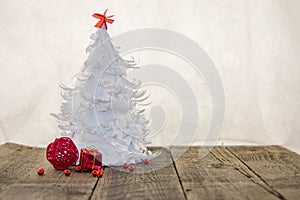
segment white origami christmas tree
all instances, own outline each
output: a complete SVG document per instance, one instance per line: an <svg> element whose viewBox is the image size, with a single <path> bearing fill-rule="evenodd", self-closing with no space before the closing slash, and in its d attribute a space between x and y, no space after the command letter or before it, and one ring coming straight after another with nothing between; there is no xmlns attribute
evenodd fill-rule
<svg viewBox="0 0 300 200"><path fill-rule="evenodd" d="M61 113L52 115L56 118L59 123L59 128L63 130L63 135L69 136L75 143L79 149L86 147L93 146L97 148L103 155L103 165L121 165L125 162L132 163L136 163L141 161L145 158L150 158L156 156L146 149L146 145L150 143L145 139L149 132L147 125L148 122L143 115L142 111L137 109L137 104L145 99L145 91L139 91L142 83L136 80L130 81L126 78L127 68L134 68L135 63L123 60L113 46L110 37L107 32L107 27L106 22L111 23L114 21L105 16L106 12L102 15L96 14L92 15L100 20L96 25L99 29L91 35L92 44L87 47L87 51L88 57L79 73L76 76L76 82L73 88L62 86L62 96L64 100L61 107Z"/></svg>

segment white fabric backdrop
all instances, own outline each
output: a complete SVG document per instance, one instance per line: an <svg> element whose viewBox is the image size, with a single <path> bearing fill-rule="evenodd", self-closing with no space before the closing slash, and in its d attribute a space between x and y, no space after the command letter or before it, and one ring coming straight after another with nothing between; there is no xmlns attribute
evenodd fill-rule
<svg viewBox="0 0 300 200"><path fill-rule="evenodd" d="M0 82L0 100L0 142L10 141L37 146L45 146L60 134L55 121L48 113L58 112L61 101L59 83L69 84L72 76L78 71L85 59L85 49L89 42L89 35L95 30L93 26L97 20L90 16L95 12L101 12L108 8L110 13L116 15L114 24L109 26L109 32L111 36L127 31L147 27L163 28L176 31L187 36L203 47L215 64L224 84L226 99L226 117L223 130L219 139L219 143L230 144L279 144L287 147L299 153L300 125L299 115L300 107L300 24L299 1L265 0L194 0L186 1L174 0L170 1L162 0L131 0L119 1L115 0L63 1L54 0L50 1L42 0L1 0L0 5L1 16L0 21ZM210 113L204 109L195 142L200 142L209 124ZM160 143L168 142L161 136ZM165 129L165 133L171 134L172 130ZM189 76L189 81L193 83L193 77ZM197 97L202 98L200 92Z"/></svg>

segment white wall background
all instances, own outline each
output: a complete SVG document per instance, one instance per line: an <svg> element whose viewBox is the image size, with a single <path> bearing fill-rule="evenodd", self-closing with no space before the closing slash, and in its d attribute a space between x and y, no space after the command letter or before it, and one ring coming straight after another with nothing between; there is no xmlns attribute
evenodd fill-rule
<svg viewBox="0 0 300 200"><path fill-rule="evenodd" d="M225 144L280 144L300 153L300 122L299 118L300 102L300 0L191 0L187 1L173 0L122 0L94 0L84 1L74 0L62 1L54 0L50 1L42 0L1 0L0 5L0 111L0 142L11 141L28 145L45 146L60 134L55 121L48 113L58 112L61 101L58 83L69 83L72 76L78 71L85 59L85 49L89 42L89 35L95 30L93 26L97 20L90 16L95 12L101 12L108 8L110 13L115 15L115 23L109 26L109 32L111 36L127 31L146 27L163 28L173 30L183 34L195 41L206 51L217 67L224 85L226 98L226 118L223 130L219 140ZM203 120L195 141L200 141L209 124L209 111L202 111ZM171 129L164 132L171 134ZM201 97L201 93L196 96Z"/></svg>

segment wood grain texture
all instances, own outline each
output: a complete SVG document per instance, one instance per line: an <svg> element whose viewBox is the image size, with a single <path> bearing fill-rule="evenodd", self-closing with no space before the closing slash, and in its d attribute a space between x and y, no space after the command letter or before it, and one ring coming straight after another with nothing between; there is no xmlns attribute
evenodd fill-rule
<svg viewBox="0 0 300 200"><path fill-rule="evenodd" d="M94 192L92 199L156 199L185 199L184 195L173 164L170 154L167 150L163 149L159 157L154 159L147 165L141 163L136 166L136 170L132 172L125 171L121 168L105 168L105 176L99 180L98 184Z"/></svg>
<svg viewBox="0 0 300 200"><path fill-rule="evenodd" d="M101 199L180 199L288 199L300 199L300 156L280 146L238 147L216 147L212 148L206 147L171 147L171 153L163 148L161 155L153 160L147 165L143 163L136 165L136 170L132 172L119 167L110 167L105 169L105 175L101 178L92 177L90 173L76 173L72 168L72 173L68 178L60 171L55 170L48 162L45 157L45 149L29 147L8 143L0 146L0 199ZM40 167L45 167L45 175L39 177L36 170Z"/></svg>
<svg viewBox="0 0 300 200"><path fill-rule="evenodd" d="M246 165L249 170L255 173L258 178L262 181L267 189L271 192L276 191L276 195L278 195L280 199L300 199L300 157L299 155L284 148L279 146L266 146L264 147L228 147L228 150L238 158L242 163Z"/></svg>
<svg viewBox="0 0 300 200"><path fill-rule="evenodd" d="M175 165L177 170L185 192L186 192L187 199L278 199L278 197L268 191L260 185L262 181L257 178L253 173L230 152L224 147L214 147L207 156L203 157L202 153L207 151L206 147L190 147L186 153L182 155L179 159L175 160ZM171 153L180 151L180 147L172 147Z"/></svg>
<svg viewBox="0 0 300 200"><path fill-rule="evenodd" d="M0 175L0 195L1 199L76 199L87 199L89 198L96 183L97 179L88 174L78 173L73 173L68 177L65 176L62 171L55 170L48 162L45 157L45 149L28 147L9 143L0 146L0 168L1 166ZM42 176L37 175L37 169L42 166L45 170L45 174Z"/></svg>

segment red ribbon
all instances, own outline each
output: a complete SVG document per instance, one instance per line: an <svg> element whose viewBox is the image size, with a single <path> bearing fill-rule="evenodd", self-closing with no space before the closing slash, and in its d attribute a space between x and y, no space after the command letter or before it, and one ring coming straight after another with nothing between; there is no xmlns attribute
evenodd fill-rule
<svg viewBox="0 0 300 200"><path fill-rule="evenodd" d="M101 28L104 23L106 30L107 28L107 24L105 23L110 23L111 25L114 21L113 19L109 19L115 15L107 16L106 15L106 14L108 10L107 8L103 14L96 13L92 15L94 17L98 19L100 19L100 20L95 26L95 27L100 28Z"/></svg>

